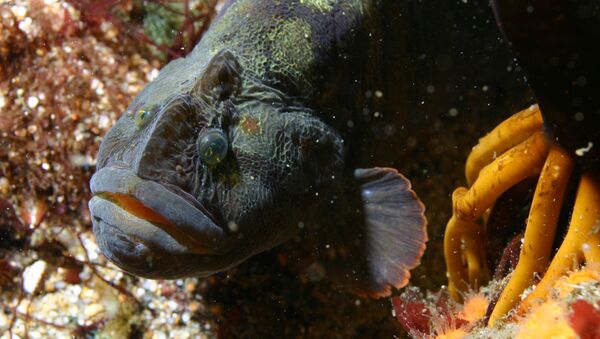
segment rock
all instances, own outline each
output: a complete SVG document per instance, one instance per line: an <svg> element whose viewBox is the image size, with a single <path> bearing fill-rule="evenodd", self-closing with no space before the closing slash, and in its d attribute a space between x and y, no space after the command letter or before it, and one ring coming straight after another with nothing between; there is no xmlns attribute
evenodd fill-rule
<svg viewBox="0 0 600 339"><path fill-rule="evenodd" d="M47 263L42 260L38 260L31 265L26 268L23 273L23 289L26 293L31 294L35 292L39 285L47 269Z"/></svg>

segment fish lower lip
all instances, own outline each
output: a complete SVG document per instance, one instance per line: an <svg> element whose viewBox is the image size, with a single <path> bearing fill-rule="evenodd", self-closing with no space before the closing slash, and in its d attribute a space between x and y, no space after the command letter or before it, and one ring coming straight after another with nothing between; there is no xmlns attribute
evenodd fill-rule
<svg viewBox="0 0 600 339"><path fill-rule="evenodd" d="M102 234L96 233L100 245L111 249L107 251L103 251L111 260L119 263L123 263L123 253L132 254L142 248L159 248L167 250L170 253L181 254L193 252L193 249L180 243L159 227L146 220L133 217L125 210L113 203L105 201L103 198L96 196L89 201L89 207L93 211L94 232L102 232ZM127 220L127 232L122 227L115 226L122 224L123 220ZM132 262L131 258L143 256L142 255L129 255L128 263ZM121 253L121 255L112 255L116 252ZM129 250L124 250L127 246Z"/></svg>
<svg viewBox="0 0 600 339"><path fill-rule="evenodd" d="M208 213L198 207L187 199L158 183L150 180L142 179L129 170L109 167L101 169L93 175L90 184L93 195L112 194L118 194L130 196L163 217L169 220L179 231L188 235L203 243L212 251L217 251L224 237L224 230L216 224Z"/></svg>

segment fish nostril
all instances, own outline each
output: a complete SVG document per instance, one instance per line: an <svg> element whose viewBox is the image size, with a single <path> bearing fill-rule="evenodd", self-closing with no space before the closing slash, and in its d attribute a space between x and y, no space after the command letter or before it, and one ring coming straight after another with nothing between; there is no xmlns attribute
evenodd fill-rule
<svg viewBox="0 0 600 339"><path fill-rule="evenodd" d="M136 252L142 254L146 254L150 252L148 248L143 244L138 242L134 244L134 248Z"/></svg>
<svg viewBox="0 0 600 339"><path fill-rule="evenodd" d="M116 234L117 242L115 243L126 245L131 245L131 241L125 236L122 234Z"/></svg>
<svg viewBox="0 0 600 339"><path fill-rule="evenodd" d="M113 234L113 240L110 245L111 258L122 264L126 264L130 268L148 266L153 261L151 250L144 244L123 234Z"/></svg>
<svg viewBox="0 0 600 339"><path fill-rule="evenodd" d="M134 257L144 253L144 252L148 252L148 248L142 243L138 241L135 241L126 235L121 233L116 233L118 234L114 234L115 238L114 245L118 251L125 255Z"/></svg>

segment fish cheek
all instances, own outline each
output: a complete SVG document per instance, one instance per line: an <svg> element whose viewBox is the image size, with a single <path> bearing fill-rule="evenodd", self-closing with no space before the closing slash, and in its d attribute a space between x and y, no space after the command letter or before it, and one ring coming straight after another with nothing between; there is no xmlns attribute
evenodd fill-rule
<svg viewBox="0 0 600 339"><path fill-rule="evenodd" d="M299 114L292 117L286 124L290 129L291 137L290 139L296 150L298 166L311 183L317 184L325 181L329 181L343 166L344 147L342 138L330 127L318 118L308 114ZM301 177L300 172L296 175Z"/></svg>
<svg viewBox="0 0 600 339"><path fill-rule="evenodd" d="M122 117L107 133L104 137L99 149L97 157L97 170L104 167L111 162L124 162L128 157L127 155L136 151L131 145L135 142L133 135L133 129L130 125L127 117Z"/></svg>

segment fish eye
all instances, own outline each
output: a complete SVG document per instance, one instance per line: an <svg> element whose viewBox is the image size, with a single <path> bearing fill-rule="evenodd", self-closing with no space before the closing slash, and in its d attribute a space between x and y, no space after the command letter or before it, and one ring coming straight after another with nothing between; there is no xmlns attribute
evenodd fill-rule
<svg viewBox="0 0 600 339"><path fill-rule="evenodd" d="M138 111L137 112L135 116L135 125L139 128L140 128L146 125L150 119L153 114L158 110L158 106L157 105L153 105L148 108L142 108Z"/></svg>
<svg viewBox="0 0 600 339"><path fill-rule="evenodd" d="M202 162L208 165L215 165L223 161L227 154L229 144L226 136L220 129L209 129L203 132L197 142L197 148Z"/></svg>
<svg viewBox="0 0 600 339"><path fill-rule="evenodd" d="M143 109L141 109L137 112L135 122L136 126L140 127L144 125L147 120L146 118L147 118L149 114L147 110Z"/></svg>

